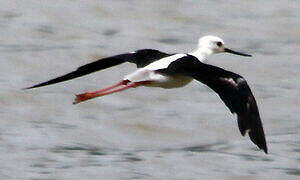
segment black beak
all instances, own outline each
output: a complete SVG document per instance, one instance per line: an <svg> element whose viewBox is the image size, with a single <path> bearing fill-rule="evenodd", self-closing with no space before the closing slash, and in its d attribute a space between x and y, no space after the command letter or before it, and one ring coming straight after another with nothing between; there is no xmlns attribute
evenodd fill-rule
<svg viewBox="0 0 300 180"><path fill-rule="evenodd" d="M224 50L225 52L234 54L238 55L251 57L252 55L247 54L239 52L237 52L227 48L224 48Z"/></svg>

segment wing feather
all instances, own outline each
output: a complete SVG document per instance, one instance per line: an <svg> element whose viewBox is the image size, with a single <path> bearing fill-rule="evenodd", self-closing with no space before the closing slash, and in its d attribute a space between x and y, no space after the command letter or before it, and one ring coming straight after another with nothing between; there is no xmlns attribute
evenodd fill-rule
<svg viewBox="0 0 300 180"><path fill-rule="evenodd" d="M268 152L263 128L258 109L256 101L246 81L242 76L215 66L210 65L202 63L196 58L193 56L187 56L173 62L169 65L167 69L162 69L157 71L167 73L177 73L192 77L197 80L206 85L216 92L231 112L237 114L237 119L240 132L244 136L247 131L252 142L255 144L266 153Z"/></svg>
<svg viewBox="0 0 300 180"><path fill-rule="evenodd" d="M30 89L49 85L69 80L86 75L101 70L127 62L135 63L138 67L143 67L155 61L160 59L172 55L157 50L151 49L143 49L130 53L126 53L114 56L101 59L100 59L96 61L82 66L71 72L61 76L39 84L29 87L23 89Z"/></svg>

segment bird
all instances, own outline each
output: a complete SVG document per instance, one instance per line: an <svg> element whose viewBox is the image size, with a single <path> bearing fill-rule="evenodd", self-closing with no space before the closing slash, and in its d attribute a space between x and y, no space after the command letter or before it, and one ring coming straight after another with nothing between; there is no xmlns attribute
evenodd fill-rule
<svg viewBox="0 0 300 180"><path fill-rule="evenodd" d="M29 89L41 87L69 80L101 70L127 62L136 64L137 70L127 75L119 82L113 85L96 91L88 92L76 95L75 100L72 104L77 104L94 98L141 86L150 87L157 87L169 89L182 87L187 85L194 79L207 86L218 94L231 113L237 115L237 121L240 132L244 137L247 132L250 140L267 154L268 150L264 131L257 104L254 96L246 80L241 75L234 73L213 65L207 64L208 57L213 54L224 53L229 53L237 55L251 57L251 55L244 53L235 51L225 47L224 41L219 37L210 35L199 38L197 49L189 53L174 53L170 54L154 49L142 49L127 53L117 55L100 59L88 64L81 66L74 71L45 82L40 83L23 89Z"/></svg>

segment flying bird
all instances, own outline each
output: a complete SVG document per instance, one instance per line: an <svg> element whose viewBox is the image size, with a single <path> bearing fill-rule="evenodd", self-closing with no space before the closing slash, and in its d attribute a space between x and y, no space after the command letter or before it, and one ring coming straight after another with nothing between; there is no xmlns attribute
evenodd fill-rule
<svg viewBox="0 0 300 180"><path fill-rule="evenodd" d="M188 53L170 54L153 49L144 49L100 59L91 63L84 65L69 73L51 80L26 88L24 89L30 89L53 84L69 80L120 64L126 62L135 63L138 69L132 73L127 75L119 82L111 86L96 91L83 93L77 95L73 103L76 104L94 98L141 86L151 87L172 88L177 88L185 86L194 79L206 85L218 94L221 99L231 112L237 114L238 127L242 135L248 134L252 142L266 153L268 152L265 136L256 101L245 79L241 76L237 74L212 65L206 64L207 59L210 55L220 53L228 53L250 57L251 55L235 51L225 47L224 41L220 38L215 36L204 36L198 40L198 47L195 51Z"/></svg>

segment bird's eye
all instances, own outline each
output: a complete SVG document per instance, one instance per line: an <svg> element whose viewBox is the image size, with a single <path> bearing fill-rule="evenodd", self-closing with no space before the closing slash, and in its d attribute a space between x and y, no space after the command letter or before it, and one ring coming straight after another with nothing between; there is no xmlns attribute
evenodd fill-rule
<svg viewBox="0 0 300 180"><path fill-rule="evenodd" d="M221 47L223 45L222 42L220 42L220 41L216 43L218 47Z"/></svg>

